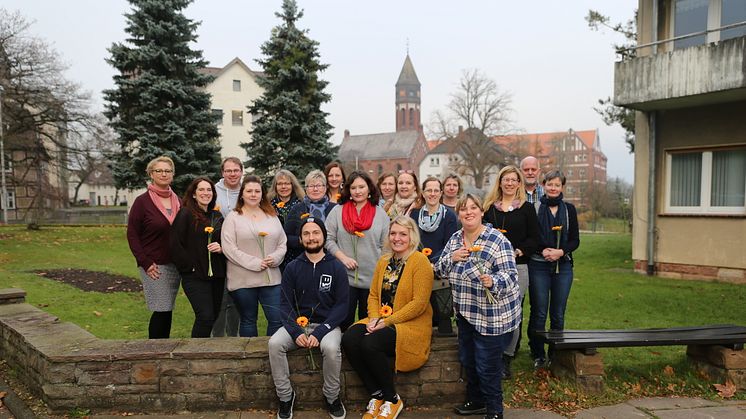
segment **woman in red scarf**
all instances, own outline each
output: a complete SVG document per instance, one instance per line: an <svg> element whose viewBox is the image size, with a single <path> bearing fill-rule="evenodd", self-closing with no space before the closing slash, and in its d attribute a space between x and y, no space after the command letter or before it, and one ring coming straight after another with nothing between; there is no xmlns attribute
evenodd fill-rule
<svg viewBox="0 0 746 419"><path fill-rule="evenodd" d="M379 258L384 241L388 234L389 219L385 211L378 206L379 195L375 184L365 172L356 171L351 173L344 186L340 204L333 208L325 220L328 233L326 245L328 252L338 258L347 268L350 288L348 317L341 326L343 331L354 322L357 313L359 319L367 316L367 300L374 269Z"/></svg>
<svg viewBox="0 0 746 419"><path fill-rule="evenodd" d="M180 208L179 199L170 187L175 174L173 159L162 156L149 161L146 170L152 181L148 186L148 191L136 198L128 216L127 235L129 246L136 260L140 272L146 303L152 313L149 324L149 339L169 338L174 304L180 284L180 275L172 260L170 249L170 236L171 226Z"/></svg>

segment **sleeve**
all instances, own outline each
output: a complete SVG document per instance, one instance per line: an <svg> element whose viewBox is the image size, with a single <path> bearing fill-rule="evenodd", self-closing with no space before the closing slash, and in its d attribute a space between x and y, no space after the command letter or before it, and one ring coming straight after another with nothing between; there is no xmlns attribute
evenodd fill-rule
<svg viewBox="0 0 746 419"><path fill-rule="evenodd" d="M493 285L490 291L496 295L503 289L512 288L517 286L517 270L512 246L506 238L498 238L490 247L490 256L493 260L490 274L493 279Z"/></svg>
<svg viewBox="0 0 746 419"><path fill-rule="evenodd" d="M578 248L580 243L579 234L579 228L576 208L571 204L567 204L567 209L569 221L568 226L568 237L567 241L565 245L562 249L566 255L574 251Z"/></svg>
<svg viewBox="0 0 746 419"><path fill-rule="evenodd" d="M335 206L326 218L325 225L327 232L326 250L332 255L337 256L337 252L342 251L338 243L338 237L342 233L338 230L340 226L338 215L340 213L342 206Z"/></svg>
<svg viewBox="0 0 746 419"><path fill-rule="evenodd" d="M381 287L384 269L387 263L385 258L381 257L377 263L373 275L367 303L368 316L367 319L378 318L379 316L378 310L381 305L380 296Z"/></svg>
<svg viewBox="0 0 746 419"><path fill-rule="evenodd" d="M245 253L238 248L237 231L236 223L237 213L231 211L223 224L221 236L223 252L227 259L233 263L238 265L248 270L257 272L261 272L261 258Z"/></svg>
<svg viewBox="0 0 746 419"><path fill-rule="evenodd" d="M301 222L300 217L305 206L304 207L300 202L293 206L285 220L285 224L284 228L286 236L286 243L289 248L297 252L303 251L297 232Z"/></svg>
<svg viewBox="0 0 746 419"><path fill-rule="evenodd" d="M323 324L318 326L312 334L320 342L329 331L333 330L341 324L347 316L349 301L349 286L346 269L340 261L334 259L332 263L334 267L334 274L333 278L335 302Z"/></svg>
<svg viewBox="0 0 746 419"><path fill-rule="evenodd" d="M170 247L172 260L179 272L188 272L193 269L193 265L187 249L187 244L189 241L189 231L192 217L188 208L183 207L177 214L171 227L170 242Z"/></svg>
<svg viewBox="0 0 746 419"><path fill-rule="evenodd" d="M383 228L381 229L381 233L378 239L377 243L378 251L382 251L384 242L387 240L389 233L390 219L386 213L382 211L380 211L377 207L376 212L376 217L380 217L383 222Z"/></svg>
<svg viewBox="0 0 746 419"><path fill-rule="evenodd" d="M458 229L457 224L457 220L454 213L449 210L447 210L443 221L444 225L443 240L443 245L438 252L434 252L431 256L430 260L435 261L439 259L451 237Z"/></svg>
<svg viewBox="0 0 746 419"><path fill-rule="evenodd" d="M530 203L526 202L521 209L525 216L526 224L526 239L518 246L526 257L530 257L531 254L535 253L539 245L539 231L538 218L534 206Z"/></svg>
<svg viewBox="0 0 746 419"><path fill-rule="evenodd" d="M449 274L453 267L453 262L451 258L453 252L461 246L457 243L457 239L452 235L446 244L440 256L434 266L435 273L438 277L443 278L447 278Z"/></svg>
<svg viewBox="0 0 746 419"><path fill-rule="evenodd" d="M430 304L430 298L433 282L433 272L427 259L424 255L418 254L413 254L412 261L411 277L413 288L413 298L402 307L398 307L391 316L384 319L384 323L388 326L409 321L418 317L424 312Z"/></svg>
<svg viewBox="0 0 746 419"><path fill-rule="evenodd" d="M146 270L154 263L154 260L146 254L142 244L142 235L144 226L145 212L144 206L142 198L138 197L135 201L128 216L127 231L127 237L129 246L132 253L136 260L137 265Z"/></svg>
<svg viewBox="0 0 746 419"><path fill-rule="evenodd" d="M297 311L293 307L296 303L294 292L295 286L295 278L297 277L294 264L289 264L284 271L282 276L281 285L280 311L282 318L283 326L294 341L303 333L303 330L296 322L298 315Z"/></svg>
<svg viewBox="0 0 746 419"><path fill-rule="evenodd" d="M276 248L270 253L267 255L275 262L275 266L278 266L282 262L287 251L287 238L280 221L278 217L273 217L272 221L274 225L272 230L276 231L279 236L276 243L277 243Z"/></svg>

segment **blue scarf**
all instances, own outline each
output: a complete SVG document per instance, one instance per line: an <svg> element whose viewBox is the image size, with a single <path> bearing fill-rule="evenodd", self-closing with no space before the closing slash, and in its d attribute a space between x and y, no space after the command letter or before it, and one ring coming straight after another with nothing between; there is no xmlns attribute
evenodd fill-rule
<svg viewBox="0 0 746 419"><path fill-rule="evenodd" d="M330 203L329 198L326 194L322 198L316 201L311 201L308 196L304 196L303 201L307 208L309 213L314 217L319 219L325 221L326 214L325 212Z"/></svg>
<svg viewBox="0 0 746 419"><path fill-rule="evenodd" d="M437 230L446 213L446 209L441 203L438 208L434 214L427 214L427 208L428 207L424 206L420 209L418 217L418 225L421 230L425 232L433 232Z"/></svg>
<svg viewBox="0 0 746 419"><path fill-rule="evenodd" d="M538 214L539 229L541 241L539 248L541 249L546 247L553 248L557 248L557 232L552 230L552 226L562 226L559 249L564 247L567 242L569 217L568 216L567 207L563 200L562 192L557 198L550 198L545 195L540 198L541 203ZM549 208L551 206L558 206L557 213L553 216Z"/></svg>

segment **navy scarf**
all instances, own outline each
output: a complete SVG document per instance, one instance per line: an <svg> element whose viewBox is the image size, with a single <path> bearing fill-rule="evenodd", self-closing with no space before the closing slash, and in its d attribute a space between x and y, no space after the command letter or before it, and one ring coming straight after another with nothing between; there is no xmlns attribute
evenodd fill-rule
<svg viewBox="0 0 746 419"><path fill-rule="evenodd" d="M559 248L563 248L567 244L568 228L568 216L567 207L563 200L563 194L561 193L557 198L550 198L545 195L540 198L541 204L539 208L538 215L539 228L541 241L539 248L557 248L557 232L552 230L552 226L562 226L560 240L560 244ZM557 213L553 216L549 208L551 206L558 206Z"/></svg>

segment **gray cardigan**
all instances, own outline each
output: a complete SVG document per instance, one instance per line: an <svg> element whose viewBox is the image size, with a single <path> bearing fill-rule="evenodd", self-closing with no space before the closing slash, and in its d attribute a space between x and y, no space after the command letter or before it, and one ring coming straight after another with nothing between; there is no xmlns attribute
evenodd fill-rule
<svg viewBox="0 0 746 419"><path fill-rule="evenodd" d="M342 221L342 205L336 205L327 216L325 224L328 234L326 245L326 250L334 256L339 249L348 257L354 258L353 242L357 239L357 249L358 275L357 281L355 281L355 270L347 270L349 285L356 288L369 289L376 264L380 258L383 244L388 235L390 219L384 210L376 205L376 212L371 228L363 232L365 236L358 239L354 234L348 233L344 228Z"/></svg>

